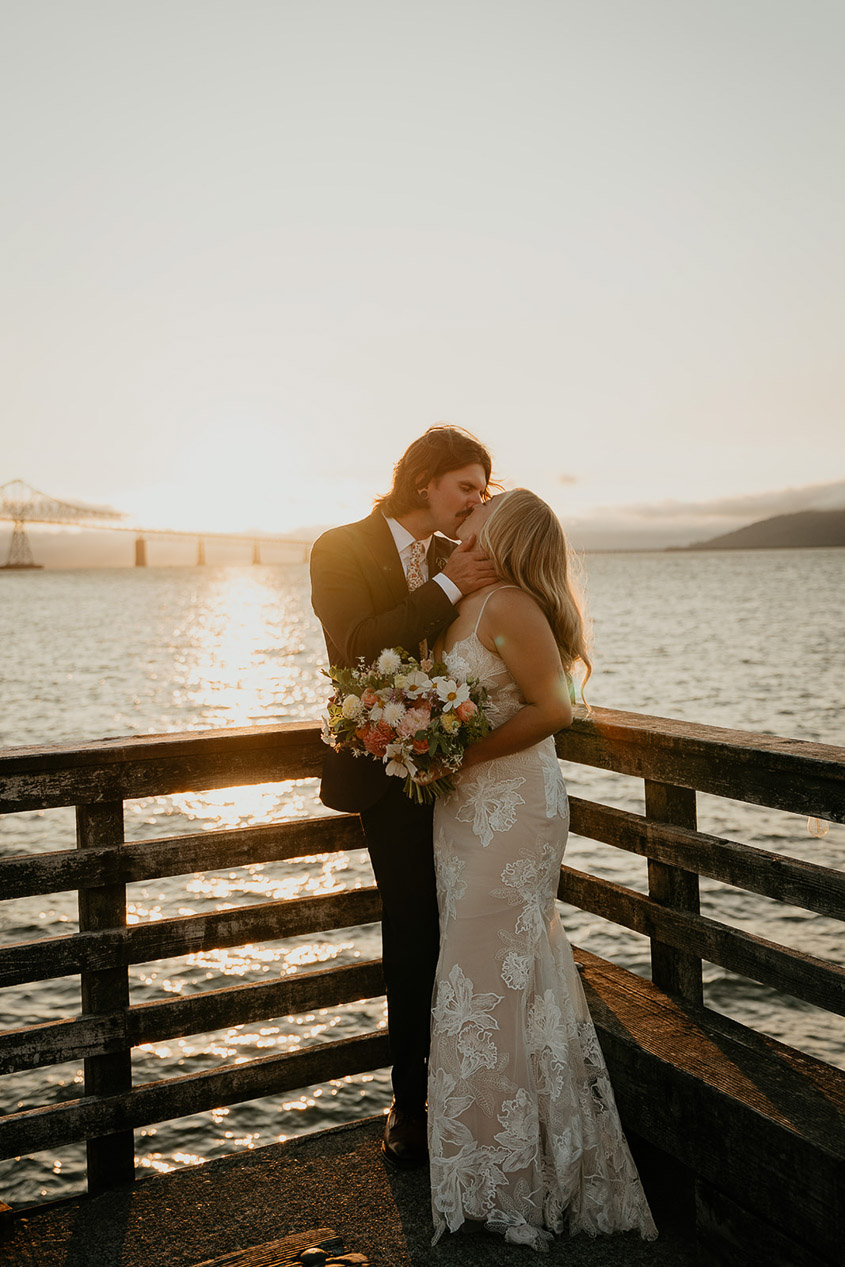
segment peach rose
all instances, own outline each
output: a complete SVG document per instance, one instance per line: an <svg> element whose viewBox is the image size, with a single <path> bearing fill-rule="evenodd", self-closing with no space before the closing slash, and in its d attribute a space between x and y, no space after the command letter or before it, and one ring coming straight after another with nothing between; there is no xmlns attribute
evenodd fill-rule
<svg viewBox="0 0 845 1267"><path fill-rule="evenodd" d="M464 701L457 707L455 711L461 722L466 722L478 712L476 704L470 699Z"/></svg>
<svg viewBox="0 0 845 1267"><path fill-rule="evenodd" d="M384 757L387 746L392 740L394 735L393 729L381 721L367 728L367 732L363 738L364 745L368 752L377 757Z"/></svg>

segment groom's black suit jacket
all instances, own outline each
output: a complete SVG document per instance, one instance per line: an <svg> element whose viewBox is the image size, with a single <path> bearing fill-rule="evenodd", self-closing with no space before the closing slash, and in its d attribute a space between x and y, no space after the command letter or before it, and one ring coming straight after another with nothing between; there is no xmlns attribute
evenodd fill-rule
<svg viewBox="0 0 845 1267"><path fill-rule="evenodd" d="M328 531L317 540L311 552L312 605L323 627L330 665L355 666L361 657L370 664L384 648L401 646L414 655L421 640L435 638L458 614L441 587L433 579L410 593L395 541L380 509L376 508L366 519ZM385 793L389 781L382 765L366 757L357 758L326 748L320 798L328 807L355 813L369 808ZM428 555L429 577L441 570L455 546L444 537L433 536Z"/></svg>

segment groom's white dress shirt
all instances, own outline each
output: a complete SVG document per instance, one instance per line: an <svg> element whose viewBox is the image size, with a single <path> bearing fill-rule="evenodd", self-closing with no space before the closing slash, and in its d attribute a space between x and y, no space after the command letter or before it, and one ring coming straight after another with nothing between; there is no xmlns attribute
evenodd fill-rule
<svg viewBox="0 0 845 1267"><path fill-rule="evenodd" d="M415 538L395 519L385 516L386 522L390 530L398 551L404 572L407 578L411 551ZM439 585L453 605L457 605L463 596L458 586L441 572L437 573L433 578L429 578L427 557L423 556L420 566L425 580L432 579ZM425 546L426 555L432 539L431 535L421 543Z"/></svg>

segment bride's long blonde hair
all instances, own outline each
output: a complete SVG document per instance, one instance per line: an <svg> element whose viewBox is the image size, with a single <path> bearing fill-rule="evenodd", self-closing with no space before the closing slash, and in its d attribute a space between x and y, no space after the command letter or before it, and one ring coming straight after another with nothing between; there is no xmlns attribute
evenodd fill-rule
<svg viewBox="0 0 845 1267"><path fill-rule="evenodd" d="M544 501L528 489L518 488L495 497L490 513L479 532L478 543L491 558L501 579L522 589L534 597L547 617L560 652L563 667L571 681L574 666L580 659L586 670L581 687L581 691L592 673L592 665L588 650L584 616L570 580L571 563L570 550L559 519Z"/></svg>

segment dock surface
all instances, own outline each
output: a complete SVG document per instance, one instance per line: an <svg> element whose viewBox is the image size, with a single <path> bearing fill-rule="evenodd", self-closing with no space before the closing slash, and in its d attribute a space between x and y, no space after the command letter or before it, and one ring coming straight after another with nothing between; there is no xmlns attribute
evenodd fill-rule
<svg viewBox="0 0 845 1267"><path fill-rule="evenodd" d="M407 1267L425 1264L459 1267L469 1264L497 1267L534 1261L533 1250L507 1245L497 1236L469 1226L431 1248L430 1194L427 1169L404 1173L385 1166L378 1149L385 1118L379 1116L163 1175L146 1178L129 1187L92 1198L82 1197L15 1214L9 1239L0 1245L0 1265L9 1267L188 1267L313 1228L331 1228L344 1240L346 1251L365 1253L373 1267ZM676 1230L662 1230L658 1241L647 1243L634 1234L592 1240L584 1235L557 1240L542 1261L576 1267L688 1267L696 1262L693 1241Z"/></svg>

